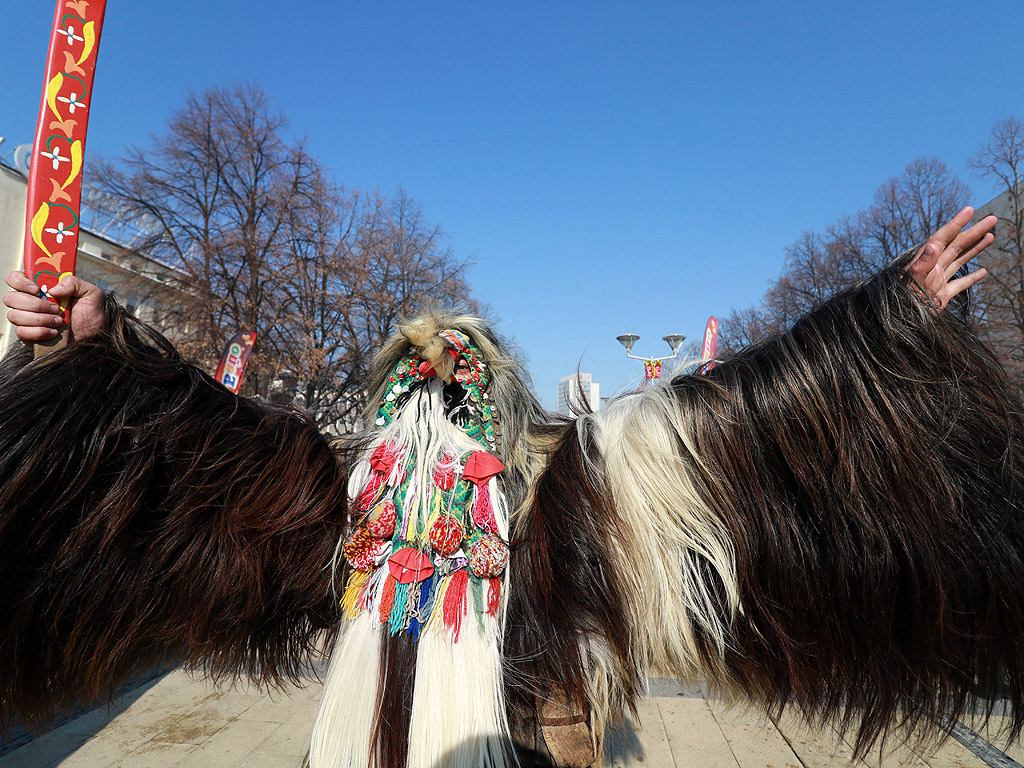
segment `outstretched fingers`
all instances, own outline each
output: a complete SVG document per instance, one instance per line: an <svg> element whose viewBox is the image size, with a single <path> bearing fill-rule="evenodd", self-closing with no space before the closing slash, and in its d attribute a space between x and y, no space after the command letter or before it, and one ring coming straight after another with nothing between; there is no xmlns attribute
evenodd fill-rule
<svg viewBox="0 0 1024 768"><path fill-rule="evenodd" d="M951 299L984 278L987 273L983 268L961 278L956 278L957 272L990 245L994 240L994 230L998 220L995 216L987 216L973 226L968 226L974 213L973 207L965 207L947 223L934 233L920 249L916 257L906 269L916 283L923 297L930 298L935 304L936 311L941 311Z"/></svg>
<svg viewBox="0 0 1024 768"><path fill-rule="evenodd" d="M991 215L986 217L973 226L961 232L950 246L945 259L940 262L944 268L947 278L952 276L960 269L994 242L994 230L998 222L997 216Z"/></svg>
<svg viewBox="0 0 1024 768"><path fill-rule="evenodd" d="M983 268L979 268L974 271L962 277L949 281L939 299L941 306L945 307L956 296L974 285L984 278L987 274L987 270Z"/></svg>
<svg viewBox="0 0 1024 768"><path fill-rule="evenodd" d="M937 253L942 253L949 246L955 242L957 238L963 234L965 229L969 224L974 214L974 208L967 206L961 210L948 222L937 230L927 241L926 245L935 245Z"/></svg>

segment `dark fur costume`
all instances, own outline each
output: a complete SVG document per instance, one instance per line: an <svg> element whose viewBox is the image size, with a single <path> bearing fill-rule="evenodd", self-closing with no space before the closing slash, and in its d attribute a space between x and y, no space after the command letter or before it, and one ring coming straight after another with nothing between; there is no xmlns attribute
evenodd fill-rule
<svg viewBox="0 0 1024 768"><path fill-rule="evenodd" d="M608 412L585 418L563 440L537 486L535 502L524 523L511 611L506 657L524 659L521 677L564 681L571 695L599 709L628 703L654 668L684 674L694 668L712 682L779 711L790 704L816 723L831 722L853 732L859 754L898 725L942 734L975 705L1007 698L1014 714L1008 738L1019 735L1024 713L1024 418L993 355L951 313L936 317L910 286L903 269L897 267L835 297L790 330L701 375L679 376L664 388L621 400ZM649 495L664 495L668 484L689 485L697 512L725 534L733 569L725 573L713 556L718 543L650 551L650 540L676 541L692 510L636 503L642 489L623 499L621 483L629 474L653 478ZM686 596L694 577L704 586L703 600L687 600L684 621L673 625L656 606L667 590ZM634 436L645 431L664 433L666 450L654 457ZM601 638L597 666L607 678L595 700L593 638ZM666 557L676 565L675 584L657 581ZM681 659L678 638L688 622L690 659Z"/></svg>
<svg viewBox="0 0 1024 768"><path fill-rule="evenodd" d="M996 361L955 316L935 316L896 267L826 302L784 334L700 375L682 376L564 427L506 422L506 432L523 436L503 449L539 457L516 463L528 491L513 515L511 578L503 644L508 704L527 712L558 681L573 710L588 710L599 739L608 718L637 699L649 674L699 676L777 711L792 704L813 721L831 720L853 731L861 753L897 726L920 726L940 736L973 702L1009 699L1014 737L1024 721L1024 419ZM0 694L5 722L16 716L38 721L73 701L101 699L128 674L158 658L182 657L215 673L249 673L270 680L297 672L318 627L333 624L330 564L342 532L343 478L329 446L304 419L234 398L177 357L156 335L141 336L118 314L106 334L5 374L0 395L0 607L9 622L0 636Z"/></svg>
<svg viewBox="0 0 1024 768"><path fill-rule="evenodd" d="M247 675L270 683L300 674L317 630L334 623L336 611L329 565L343 520L344 496L338 463L329 445L306 418L236 397L197 369L184 364L161 336L147 333L111 305L107 333L70 346L18 369L19 360L7 358L0 390L0 598L0 722L40 723L75 703L102 701L125 679L162 661L184 661L218 675Z"/></svg>

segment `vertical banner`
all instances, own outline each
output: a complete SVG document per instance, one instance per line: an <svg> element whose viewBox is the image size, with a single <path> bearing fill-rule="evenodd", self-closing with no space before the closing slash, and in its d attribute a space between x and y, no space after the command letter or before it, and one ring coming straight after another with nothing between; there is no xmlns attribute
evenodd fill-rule
<svg viewBox="0 0 1024 768"><path fill-rule="evenodd" d="M92 99L92 87L106 0L58 0L48 50L46 72L29 171L24 259L26 276L35 281L48 299L50 289L65 275L74 273L79 235L82 171L88 117ZM68 305L61 303L66 318Z"/></svg>
<svg viewBox="0 0 1024 768"><path fill-rule="evenodd" d="M706 326L702 348L702 371L709 371L713 369L715 365L715 359L717 351L718 322L715 316L710 316Z"/></svg>
<svg viewBox="0 0 1024 768"><path fill-rule="evenodd" d="M644 363L645 375L647 381L661 378L662 366L662 360L645 360Z"/></svg>
<svg viewBox="0 0 1024 768"><path fill-rule="evenodd" d="M213 377L232 392L237 394L241 385L249 357L256 340L257 332L238 332L226 345L215 373Z"/></svg>

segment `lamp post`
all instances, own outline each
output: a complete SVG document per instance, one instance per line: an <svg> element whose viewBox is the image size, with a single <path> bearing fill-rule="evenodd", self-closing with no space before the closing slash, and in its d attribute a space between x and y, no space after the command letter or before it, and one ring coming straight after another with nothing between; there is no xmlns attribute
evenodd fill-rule
<svg viewBox="0 0 1024 768"><path fill-rule="evenodd" d="M649 358L636 356L631 354L632 347L640 337L635 334L623 334L616 338L625 349L627 357L643 361L645 370L645 381L661 378L662 361L677 358L680 347L687 336L680 334L669 334L662 338L670 347L672 354L668 356Z"/></svg>

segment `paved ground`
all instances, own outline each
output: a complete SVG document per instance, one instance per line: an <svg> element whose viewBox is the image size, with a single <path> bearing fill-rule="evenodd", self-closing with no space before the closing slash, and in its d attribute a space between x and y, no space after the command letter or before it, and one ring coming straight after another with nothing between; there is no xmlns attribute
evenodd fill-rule
<svg viewBox="0 0 1024 768"><path fill-rule="evenodd" d="M114 707L92 711L0 758L1 768L171 768L300 768L321 690L317 683L273 695L242 687L220 691L177 670L130 693ZM776 724L740 710L732 710L705 696L700 686L683 686L671 681L652 681L651 696L643 701L638 723L629 723L611 735L606 751L606 764L618 768L816 768L851 765L850 749L831 732L813 733L789 717ZM989 759L984 760L952 738L939 749L899 750L885 757L884 766L907 768L1009 768L1024 760L1024 751L1015 745L1003 753L985 752L984 742L973 741L967 729L960 736ZM876 755L866 765L878 766Z"/></svg>

